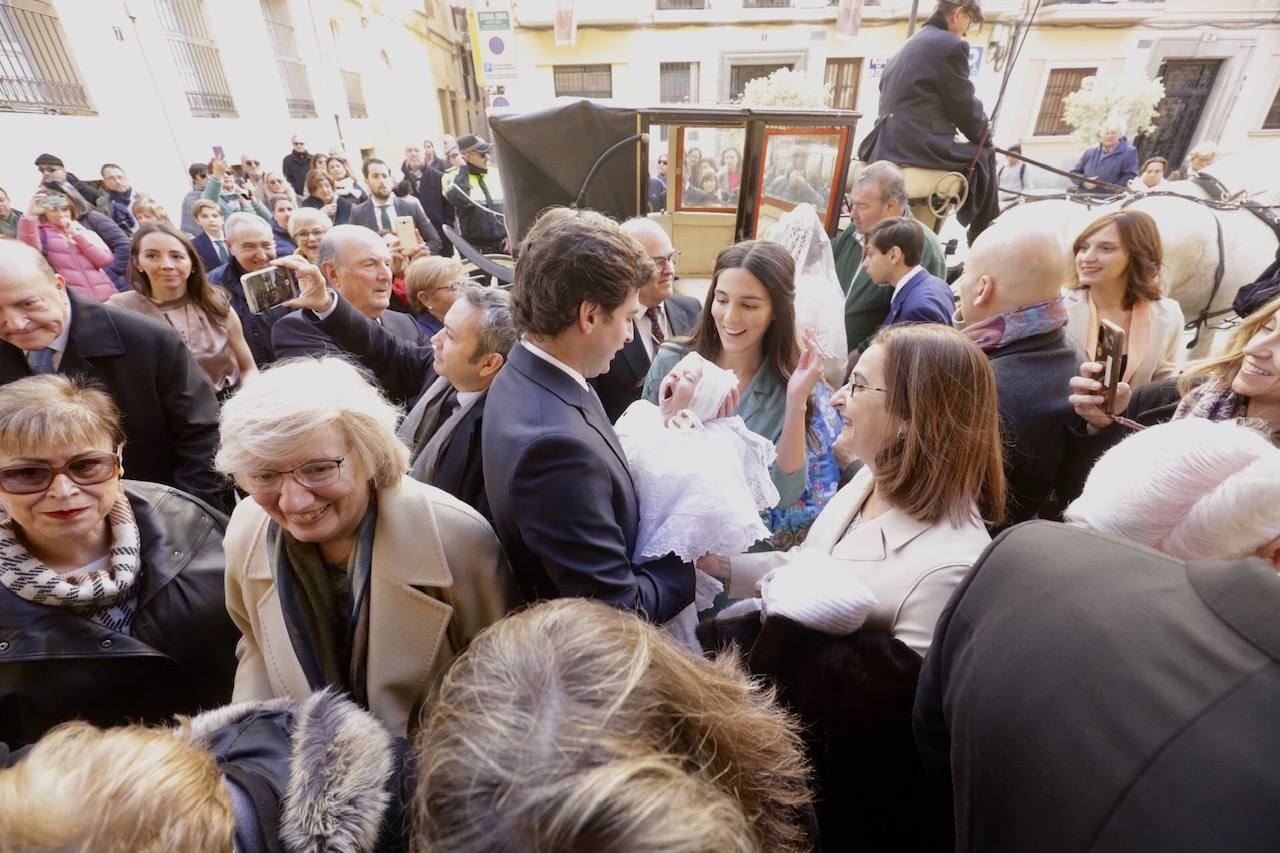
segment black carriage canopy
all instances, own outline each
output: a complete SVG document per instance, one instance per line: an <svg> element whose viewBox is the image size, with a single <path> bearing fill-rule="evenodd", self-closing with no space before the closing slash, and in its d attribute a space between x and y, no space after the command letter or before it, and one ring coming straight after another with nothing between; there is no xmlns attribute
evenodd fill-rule
<svg viewBox="0 0 1280 853"><path fill-rule="evenodd" d="M524 114L491 114L489 122L497 150L497 164L502 183L506 229L513 245L519 242L542 211L551 206L574 204L596 160L616 144L638 133L638 117L635 108L611 107L583 100ZM638 167L634 146L625 146L603 162L593 180L581 205L622 221L637 214Z"/></svg>

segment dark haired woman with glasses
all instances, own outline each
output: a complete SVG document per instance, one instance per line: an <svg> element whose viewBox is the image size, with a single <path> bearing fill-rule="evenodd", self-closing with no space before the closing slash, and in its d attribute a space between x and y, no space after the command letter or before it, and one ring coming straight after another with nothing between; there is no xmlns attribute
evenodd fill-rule
<svg viewBox="0 0 1280 853"><path fill-rule="evenodd" d="M23 378L0 388L0 654L0 740L12 749L29 743L60 722L78 718L101 726L160 721L227 703L231 696L236 632L224 606L222 537L227 519L197 499L166 486L121 479L120 451L124 439L118 410L107 393L57 373Z"/></svg>
<svg viewBox="0 0 1280 853"><path fill-rule="evenodd" d="M241 634L233 700L304 699L320 688L337 687L375 715L395 735L404 736L416 728L419 711L456 655L483 629L520 603L517 586L494 532L480 514L454 497L408 477L408 449L395 432L400 413L344 359L326 358L285 361L255 375L224 405L216 465L250 495L234 511L227 535L227 607Z"/></svg>

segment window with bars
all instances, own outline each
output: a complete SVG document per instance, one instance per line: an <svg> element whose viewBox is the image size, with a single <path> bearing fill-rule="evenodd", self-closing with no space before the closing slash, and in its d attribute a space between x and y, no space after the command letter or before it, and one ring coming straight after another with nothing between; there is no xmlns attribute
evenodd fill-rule
<svg viewBox="0 0 1280 853"><path fill-rule="evenodd" d="M656 0L656 9L660 11L667 10L702 10L707 8L707 0Z"/></svg>
<svg viewBox="0 0 1280 853"><path fill-rule="evenodd" d="M743 8L790 8L792 5L792 0L743 0Z"/></svg>
<svg viewBox="0 0 1280 853"><path fill-rule="evenodd" d="M1273 130L1280 129L1280 89L1278 89L1262 125L1264 130Z"/></svg>
<svg viewBox="0 0 1280 853"><path fill-rule="evenodd" d="M861 59L827 59L825 71L825 82L831 86L830 107L837 109L856 109L857 91L860 79Z"/></svg>
<svg viewBox="0 0 1280 853"><path fill-rule="evenodd" d="M598 64L596 65L558 65L553 67L555 96L560 97L576 97L606 99L612 98L612 79L611 64Z"/></svg>
<svg viewBox="0 0 1280 853"><path fill-rule="evenodd" d="M343 70L342 75L349 111L350 118L367 118L368 116L361 76L355 72Z"/></svg>
<svg viewBox="0 0 1280 853"><path fill-rule="evenodd" d="M736 101L742 98L747 84L753 80L766 77L778 70L785 68L794 69L794 63L771 63L769 64L732 65L730 69L730 81L729 94L730 100Z"/></svg>
<svg viewBox="0 0 1280 853"><path fill-rule="evenodd" d="M660 102L665 103L696 103L699 98L698 76L699 72L699 64L695 62L665 63L660 63Z"/></svg>
<svg viewBox="0 0 1280 853"><path fill-rule="evenodd" d="M201 0L155 0L156 9L193 116L213 117L238 115L224 72L217 46L209 34Z"/></svg>
<svg viewBox="0 0 1280 853"><path fill-rule="evenodd" d="M288 6L288 0L259 0L285 92L288 110L291 118L315 118L317 114L305 66L298 53L292 20Z"/></svg>
<svg viewBox="0 0 1280 853"><path fill-rule="evenodd" d="M60 114L93 114L78 72L68 50L59 19L51 4L42 0L0 0L0 111L33 112Z"/></svg>
<svg viewBox="0 0 1280 853"><path fill-rule="evenodd" d="M1033 133L1038 136L1047 136L1070 135L1075 129L1064 120L1065 97L1078 90L1084 78L1095 75L1097 68L1058 68L1051 70L1048 79Z"/></svg>

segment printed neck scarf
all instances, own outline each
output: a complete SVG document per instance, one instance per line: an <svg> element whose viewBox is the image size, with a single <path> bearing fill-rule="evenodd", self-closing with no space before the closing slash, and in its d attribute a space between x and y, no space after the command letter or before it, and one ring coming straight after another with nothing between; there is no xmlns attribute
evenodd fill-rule
<svg viewBox="0 0 1280 853"><path fill-rule="evenodd" d="M962 332L986 353L1027 338L1061 329L1067 325L1069 317L1063 297L1056 297L1049 300L993 316L983 321L965 326Z"/></svg>

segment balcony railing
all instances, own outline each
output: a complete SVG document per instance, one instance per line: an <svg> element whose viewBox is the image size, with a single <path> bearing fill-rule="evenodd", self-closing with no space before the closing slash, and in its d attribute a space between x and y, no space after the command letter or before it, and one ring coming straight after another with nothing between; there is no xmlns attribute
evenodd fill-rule
<svg viewBox="0 0 1280 853"><path fill-rule="evenodd" d="M743 0L743 8L749 9L752 8L790 8L792 5L792 0Z"/></svg>
<svg viewBox="0 0 1280 853"><path fill-rule="evenodd" d="M707 0L656 0L656 8L659 11L676 10L705 10L707 7Z"/></svg>
<svg viewBox="0 0 1280 853"><path fill-rule="evenodd" d="M20 112L39 112L61 114L92 114L93 110L68 52L57 15L12 6L0 1L0 110Z"/></svg>

